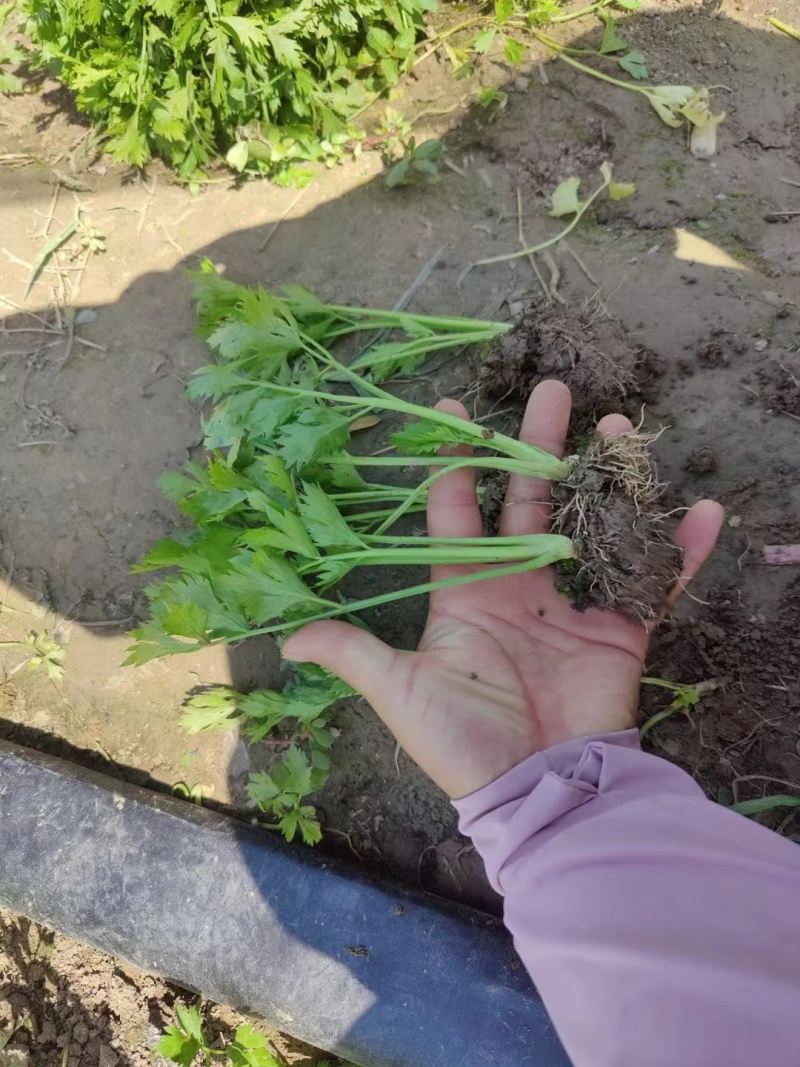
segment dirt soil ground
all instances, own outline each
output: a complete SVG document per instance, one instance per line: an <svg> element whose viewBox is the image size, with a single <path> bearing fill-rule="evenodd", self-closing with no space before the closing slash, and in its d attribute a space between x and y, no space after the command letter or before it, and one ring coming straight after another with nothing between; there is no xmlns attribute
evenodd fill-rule
<svg viewBox="0 0 800 1067"><path fill-rule="evenodd" d="M165 1067L169 1063L153 1051L166 1026L176 1024L175 1003L193 1004L196 998L125 963L0 909L0 1067L139 1067ZM232 1040L236 1028L246 1020L223 1006L208 1004L203 1010L204 1028L213 1046L220 1047ZM289 1064L310 1067L316 1058L313 1051L260 1025L275 1049Z"/></svg>
<svg viewBox="0 0 800 1067"><path fill-rule="evenodd" d="M196 199L157 166L141 177L87 154L87 130L55 87L0 102L0 384L0 602L0 638L47 630L67 642L62 683L20 669L21 652L0 652L6 680L0 687L0 736L43 747L161 788L200 787L205 800L241 809L243 781L260 757L229 734L187 739L176 726L181 698L194 684L232 681L241 688L278 681L278 658L269 642L123 670L126 631L144 612L141 580L128 569L156 539L178 529L178 517L154 486L161 472L202 456L200 414L183 398L183 382L207 358L195 330L186 269L207 255L237 281L275 286L298 282L339 303L394 305L434 255L437 263L412 303L413 310L511 319L542 292L526 258L475 270L458 282L466 264L551 236L545 198L559 180L577 174L592 189L600 161L611 159L618 179L637 183L636 195L618 203L601 202L539 268L568 307L604 309L651 355L623 409L649 429L668 428L655 447L675 508L707 495L723 502L728 518L718 552L653 645L647 672L678 682L718 681L691 713L669 717L648 735L653 750L684 767L721 800L800 792L800 579L795 568L764 565L763 545L800 542L798 306L800 286L800 44L767 26L766 11L796 22L794 3L646 0L644 10L624 20L624 35L645 54L654 83L715 84L714 103L727 111L713 160L693 159L681 132L662 125L644 98L584 77L533 48L522 73L490 55L467 80L454 81L444 59L426 58L394 105L414 119L416 137L442 136L449 161L437 185L388 191L375 153L333 169L301 193L259 183L210 183ZM499 907L446 799L409 762L363 702L340 706L333 776L317 800L327 830L323 847L354 852L371 868L490 910ZM519 416L514 398L491 399L476 388L479 368L470 354L443 360L402 390L419 401L454 395L507 429ZM106 251L95 254L73 242L25 294L29 269L47 241L72 220L79 203L105 238ZM374 622L386 640L408 649L419 636L423 607L386 607ZM561 27L564 40L597 42L599 30L589 19ZM761 817L785 834L800 834L800 817L788 809ZM507 92L506 105L477 106L477 88L500 82ZM670 703L664 690L647 688L642 697L642 720Z"/></svg>

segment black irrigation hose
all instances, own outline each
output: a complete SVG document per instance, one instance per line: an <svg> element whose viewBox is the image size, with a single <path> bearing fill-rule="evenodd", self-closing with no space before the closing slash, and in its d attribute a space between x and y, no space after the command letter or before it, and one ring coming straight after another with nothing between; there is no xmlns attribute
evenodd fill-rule
<svg viewBox="0 0 800 1067"><path fill-rule="evenodd" d="M290 845L216 813L118 781L55 758L0 740L0 904L210 998L254 1014L306 1042L369 1067L568 1067L568 1060L500 922L475 911L386 882L379 883L314 851Z"/></svg>

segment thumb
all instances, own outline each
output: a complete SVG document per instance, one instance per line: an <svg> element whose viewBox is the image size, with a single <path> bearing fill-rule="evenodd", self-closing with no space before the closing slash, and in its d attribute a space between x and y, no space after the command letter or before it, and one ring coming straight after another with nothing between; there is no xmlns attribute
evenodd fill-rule
<svg viewBox="0 0 800 1067"><path fill-rule="evenodd" d="M374 707L380 704L380 692L385 694L387 675L396 666L397 652L373 635L353 625L340 621L322 621L308 625L287 639L283 647L283 658L300 662L312 662L331 671L364 696Z"/></svg>

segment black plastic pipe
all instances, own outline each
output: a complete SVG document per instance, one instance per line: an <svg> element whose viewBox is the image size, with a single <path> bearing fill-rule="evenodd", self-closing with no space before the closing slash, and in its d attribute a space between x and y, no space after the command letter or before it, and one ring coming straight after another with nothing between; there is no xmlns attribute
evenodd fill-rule
<svg viewBox="0 0 800 1067"><path fill-rule="evenodd" d="M0 740L0 904L63 933L244 1012L251 1013L301 1040L368 1067L568 1067L568 1060L500 922L475 911L389 883L378 883L309 849L294 847L227 817L111 778L43 754Z"/></svg>

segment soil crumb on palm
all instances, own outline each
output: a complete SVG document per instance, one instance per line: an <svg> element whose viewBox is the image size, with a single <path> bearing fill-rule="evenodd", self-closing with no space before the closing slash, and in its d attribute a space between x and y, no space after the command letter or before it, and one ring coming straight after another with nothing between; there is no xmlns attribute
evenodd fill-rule
<svg viewBox="0 0 800 1067"><path fill-rule="evenodd" d="M572 538L577 558L560 565L560 589L571 598L580 611L588 607L611 608L639 621L657 617L664 611L667 592L681 573L682 554L669 537L661 499L664 488L658 481L648 448L656 436L633 431L613 437L595 437L584 454L574 458L570 478L554 486L553 531Z"/></svg>
<svg viewBox="0 0 800 1067"><path fill-rule="evenodd" d="M622 324L590 309L544 308L528 305L513 328L496 341L481 370L480 382L485 393L494 398L526 400L533 387L544 379L558 378L568 385L572 393L574 410L578 413L596 413L617 408L626 395L639 389L650 371L648 355L642 347L631 340Z"/></svg>

